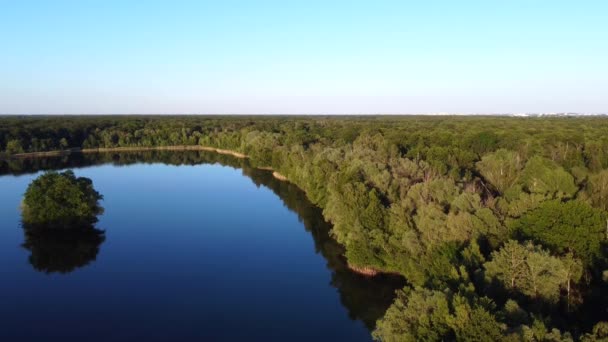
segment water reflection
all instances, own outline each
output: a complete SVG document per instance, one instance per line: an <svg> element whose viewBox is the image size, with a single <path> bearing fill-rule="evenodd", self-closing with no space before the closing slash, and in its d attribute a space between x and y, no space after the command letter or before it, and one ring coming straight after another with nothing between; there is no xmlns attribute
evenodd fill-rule
<svg viewBox="0 0 608 342"><path fill-rule="evenodd" d="M88 265L95 260L99 252L100 246L105 241L105 233L101 230L97 229L92 226L88 226L71 229L46 229L38 227L29 227L24 224L24 228L25 241L22 246L26 249L30 251L29 262L33 268L39 271L47 273L68 273L73 271L78 268Z"/></svg>
<svg viewBox="0 0 608 342"><path fill-rule="evenodd" d="M394 299L394 291L404 286L405 282L402 278L389 275L381 275L373 278L360 275L353 272L347 267L344 257L344 248L328 235L331 227L323 218L321 209L313 205L307 200L303 191L293 184L275 179L270 172L244 166L243 173L249 177L259 186L265 186L270 189L281 198L284 204L291 210L297 213L306 230L313 236L317 253L321 253L327 262L327 266L332 272L332 278L331 285L338 289L342 305L347 308L351 319L356 320L361 320L370 330L374 328L376 320L382 317Z"/></svg>
<svg viewBox="0 0 608 342"><path fill-rule="evenodd" d="M405 282L402 278L393 276L365 277L351 272L346 265L343 255L344 249L329 236L330 225L324 221L320 209L309 202L303 192L292 184L275 179L270 172L251 167L247 160L205 151L145 151L137 152L74 154L67 156L0 161L0 174L23 174L52 169L77 168L103 164L126 165L137 163L161 163L173 165L219 164L239 169L257 185L269 188L281 199L287 208L296 213L306 229L313 237L316 251L324 257L331 272L331 284L339 293L342 304L348 311L351 319L360 320L370 329L374 327L376 320L382 316L394 298L394 291L404 286ZM45 236L37 233L30 236L26 229L26 242L24 246L32 251L31 262L36 269L47 272L68 272L78 267L82 267L94 260L105 237L99 230L96 236L89 231L78 236Z"/></svg>

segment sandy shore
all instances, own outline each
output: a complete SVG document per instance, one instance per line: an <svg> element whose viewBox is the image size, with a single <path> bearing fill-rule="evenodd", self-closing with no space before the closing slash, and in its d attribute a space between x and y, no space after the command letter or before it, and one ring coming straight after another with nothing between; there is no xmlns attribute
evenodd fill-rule
<svg viewBox="0 0 608 342"><path fill-rule="evenodd" d="M188 150L201 151L208 151L233 156L237 158L248 158L245 154L239 152L211 147L194 145L180 145L176 146L141 147L127 147L105 148L79 149L77 148L65 150L61 150L42 152L34 152L14 154L9 157L15 158L23 158L67 155L71 153L87 153L120 152L126 152L149 151L157 150L180 151Z"/></svg>
<svg viewBox="0 0 608 342"><path fill-rule="evenodd" d="M106 148L83 149L78 152L85 153L114 152L130 152L159 150L178 151L189 150L200 151L204 151L215 152L221 154L229 155L233 156L237 158L248 158L245 154L239 152L211 147L206 146L190 145L180 145L176 146L169 146L147 147L128 147Z"/></svg>
<svg viewBox="0 0 608 342"><path fill-rule="evenodd" d="M369 267L360 267L354 266L349 264L348 267L350 270L356 273L366 276L372 277L378 275L380 272L379 271Z"/></svg>
<svg viewBox="0 0 608 342"><path fill-rule="evenodd" d="M272 175L277 179L283 181L288 181L288 178L285 176L276 171L273 171Z"/></svg>

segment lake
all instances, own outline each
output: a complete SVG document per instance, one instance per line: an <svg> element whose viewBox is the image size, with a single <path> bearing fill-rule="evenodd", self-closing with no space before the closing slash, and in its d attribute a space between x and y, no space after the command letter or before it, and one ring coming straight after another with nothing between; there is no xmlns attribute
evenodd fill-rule
<svg viewBox="0 0 608 342"><path fill-rule="evenodd" d="M403 279L387 276L369 278L355 274L347 268L342 256L343 250L329 235L330 226L323 219L320 210L307 201L305 194L292 184L275 179L270 172L250 167L246 160L200 151L149 151L134 153L75 154L68 156L6 161L0 161L0 327L0 341L76 339L91 341L169 341L192 340L225 341L264 340L269 341L369 341L371 329L393 300L394 291L404 285ZM28 184L44 170L73 169L76 175L90 178L104 199L101 203L106 210L95 227L105 232L93 237L47 238L27 239L21 226L19 205Z"/></svg>

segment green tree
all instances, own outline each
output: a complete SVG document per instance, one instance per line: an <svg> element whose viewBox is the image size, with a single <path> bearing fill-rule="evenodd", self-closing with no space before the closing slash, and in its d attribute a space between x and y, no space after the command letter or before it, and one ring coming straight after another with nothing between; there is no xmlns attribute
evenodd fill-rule
<svg viewBox="0 0 608 342"><path fill-rule="evenodd" d="M590 176L587 182L584 192L584 197L595 207L604 210L608 210L608 170L604 170L594 175Z"/></svg>
<svg viewBox="0 0 608 342"><path fill-rule="evenodd" d="M533 298L540 297L553 302L557 301L559 297L560 289L561 284L567 281L566 269L560 259L551 256L548 252L543 250L537 246L534 246L529 243L527 246L525 268L525 282L521 289L523 293Z"/></svg>
<svg viewBox="0 0 608 342"><path fill-rule="evenodd" d="M452 301L453 313L448 319L448 323L453 330L457 341L469 342L488 341L500 341L503 337L503 325L497 321L495 316L483 307L479 305L470 305L466 299L460 296L456 296Z"/></svg>
<svg viewBox="0 0 608 342"><path fill-rule="evenodd" d="M421 288L411 289L406 287L403 291L398 291L397 298L384 317L378 321L373 336L376 340L387 341L446 341L450 340L465 341L502 341L505 326L498 321L488 308L493 306L487 298L472 301L461 295L453 295L448 291L435 291Z"/></svg>
<svg viewBox="0 0 608 342"><path fill-rule="evenodd" d="M534 156L528 161L521 175L520 180L525 189L531 193L547 195L556 198L570 198L575 194L578 189L575 184L573 176L553 162L547 159L538 156Z"/></svg>
<svg viewBox="0 0 608 342"><path fill-rule="evenodd" d="M586 334L581 337L581 342L608 342L608 322L598 322L594 327L591 333Z"/></svg>
<svg viewBox="0 0 608 342"><path fill-rule="evenodd" d="M376 329L373 333L374 338L385 342L432 341L439 341L444 340L450 330L447 320L449 313L449 307L448 296L442 292L418 288L420 289L406 289L403 291L398 291L397 297L394 302L385 315L377 324Z"/></svg>
<svg viewBox="0 0 608 342"><path fill-rule="evenodd" d="M59 145L61 149L65 149L69 147L69 143L68 142L65 138L61 138L59 142Z"/></svg>
<svg viewBox="0 0 608 342"><path fill-rule="evenodd" d="M483 177L491 183L498 191L502 193L511 186L514 185L517 180L523 164L520 156L516 152L500 149L495 152L483 156L481 160L475 165Z"/></svg>
<svg viewBox="0 0 608 342"><path fill-rule="evenodd" d="M498 279L501 283L505 284L507 288L512 289L522 286L526 275L526 270L525 265L527 253L527 249L516 241L510 239L501 249L492 253L492 259L484 264L486 275L492 278Z"/></svg>
<svg viewBox="0 0 608 342"><path fill-rule="evenodd" d="M82 177L76 177L70 169L62 173L52 171L44 173L32 182L26 190L22 204L22 219L25 225L49 228L58 228L65 229L88 224L96 221L96 216L103 212L103 208L98 203L103 198L93 187L92 180Z"/></svg>
<svg viewBox="0 0 608 342"><path fill-rule="evenodd" d="M553 252L562 255L571 252L583 261L586 266L590 266L595 261L602 257L602 246L606 238L606 221L602 212L581 201L562 202L557 200L542 203L539 207L525 214L511 225L513 230L524 239L531 239L548 248Z"/></svg>
<svg viewBox="0 0 608 342"><path fill-rule="evenodd" d="M548 252L529 242L525 245L521 245L515 241L509 240L503 248L492 253L492 260L484 264L486 276L492 279L496 279L507 288L518 291L532 298L541 298L551 301L555 301L559 298L560 286L568 281L568 276L566 268L560 259L552 256Z"/></svg>
<svg viewBox="0 0 608 342"><path fill-rule="evenodd" d="M567 299L568 307L570 306L571 290L573 283L577 283L581 278L583 274L583 267L582 262L574 257L572 253L568 253L561 258L564 269L563 275L566 279L565 284L567 295Z"/></svg>
<svg viewBox="0 0 608 342"><path fill-rule="evenodd" d="M499 139L495 132L489 131L482 131L472 136L468 139L469 147L471 150L481 155L481 154L491 151L497 147Z"/></svg>
<svg viewBox="0 0 608 342"><path fill-rule="evenodd" d="M507 323L511 326L517 326L525 324L529 322L529 316L527 312L519 306L519 305L516 301L512 299L508 299L504 306L503 310L503 314Z"/></svg>
<svg viewBox="0 0 608 342"><path fill-rule="evenodd" d="M24 151L20 141L15 139L8 141L6 147L6 153L11 154L23 153Z"/></svg>

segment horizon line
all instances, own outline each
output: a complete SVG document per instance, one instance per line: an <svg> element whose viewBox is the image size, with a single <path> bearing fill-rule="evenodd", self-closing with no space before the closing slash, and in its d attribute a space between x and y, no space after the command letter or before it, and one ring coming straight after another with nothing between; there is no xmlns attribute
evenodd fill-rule
<svg viewBox="0 0 608 342"><path fill-rule="evenodd" d="M456 112L427 112L425 113L0 113L0 116L173 116L171 115L180 116L545 116L608 116L608 112L491 112L487 113L483 112L472 112L468 113Z"/></svg>

